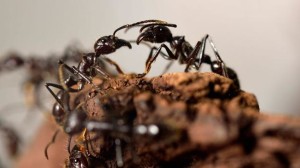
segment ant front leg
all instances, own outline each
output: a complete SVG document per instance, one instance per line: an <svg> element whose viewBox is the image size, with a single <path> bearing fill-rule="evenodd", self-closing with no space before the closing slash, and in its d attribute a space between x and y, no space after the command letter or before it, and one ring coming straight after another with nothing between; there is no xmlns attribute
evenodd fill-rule
<svg viewBox="0 0 300 168"><path fill-rule="evenodd" d="M59 80L63 89L69 92L77 92L83 89L85 82L92 84L92 79L81 72L75 67L71 67L64 63L63 61L59 60L59 71L58 69L59 76ZM78 81L75 80L70 76L66 81L64 77L64 73L63 69L65 69L69 71L72 75L77 75L79 79ZM77 84L79 85L77 89L74 89L70 87L74 85Z"/></svg>
<svg viewBox="0 0 300 168"><path fill-rule="evenodd" d="M173 60L169 62L163 71L162 74L165 74L173 64L175 62ZM161 50L160 52L161 56L167 60L171 60L169 56L163 52ZM148 55L153 55L151 54L155 51L153 50L158 50L157 47L152 47L150 51L150 54ZM177 57L175 58L176 57L173 58L174 60L177 59ZM148 59L150 58L149 56ZM176 56L176 53L175 54Z"/></svg>
<svg viewBox="0 0 300 168"><path fill-rule="evenodd" d="M150 71L152 63L153 63L161 52L162 47L163 49L164 47L168 54L168 56L164 56L164 58L171 60L172 59L176 60L177 58L172 52L165 44L161 44L161 46L159 47L153 57L152 53L155 48L152 48L152 49L147 59L146 64L145 70L143 74L138 74L137 77L139 78L143 77Z"/></svg>
<svg viewBox="0 0 300 168"><path fill-rule="evenodd" d="M119 74L124 74L123 70L122 70L118 64L112 60L106 57L105 56L104 60L115 67ZM108 76L109 76L107 73L105 74ZM102 72L104 72L103 70Z"/></svg>

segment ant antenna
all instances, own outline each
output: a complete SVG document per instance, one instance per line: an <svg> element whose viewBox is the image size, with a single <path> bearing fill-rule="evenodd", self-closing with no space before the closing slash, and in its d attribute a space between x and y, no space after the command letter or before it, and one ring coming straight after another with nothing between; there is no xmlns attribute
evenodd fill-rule
<svg viewBox="0 0 300 168"><path fill-rule="evenodd" d="M114 31L113 36L115 36L116 32L118 32L120 30L125 28L128 29L134 26L135 26L146 23L153 22L157 24L167 24L167 23L166 21L151 19L150 20L146 20L137 22L132 24L127 24L122 26L118 28Z"/></svg>

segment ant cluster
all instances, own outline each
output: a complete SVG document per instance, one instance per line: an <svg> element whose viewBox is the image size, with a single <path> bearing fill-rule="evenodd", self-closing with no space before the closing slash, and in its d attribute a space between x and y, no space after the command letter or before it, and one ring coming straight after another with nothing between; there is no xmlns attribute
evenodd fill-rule
<svg viewBox="0 0 300 168"><path fill-rule="evenodd" d="M26 56L22 55L15 51L11 52L4 56L0 61L0 74L11 72L16 70L21 69L26 71L25 76L25 80L22 84L22 89L24 93L26 107L31 110L41 110L45 111L47 109L43 103L41 96L42 91L44 83L48 80L53 80L57 81L57 76L58 70L57 59L61 59L70 62L77 62L80 60L83 50L76 45L69 45L62 54L52 54L45 57L41 57L38 55L32 55ZM21 143L25 144L22 140L22 136L18 134L17 130L11 127L12 126L1 117L0 124L0 128L1 138L3 138L6 143L8 157L14 158L20 153L21 147ZM13 105L9 104L1 107L1 111L7 111L7 109L14 108L16 107L16 102L13 102Z"/></svg>
<svg viewBox="0 0 300 168"><path fill-rule="evenodd" d="M124 160L123 155L125 146L130 151L133 162L137 160L133 147L135 137L145 137L149 140L154 139L162 134L171 130L166 124L154 122L149 124L133 124L136 114L135 107L128 106L125 102L134 100L133 96L121 97L111 95L100 98L98 103L101 107L105 115L104 119L90 117L83 106L84 102L75 102L75 105L71 105L71 94L83 91L86 85L90 85L94 89L88 94L97 93L101 93L103 89L93 82L96 76L104 80L112 80L115 76L107 71L107 67L103 67L101 62L104 61L114 66L119 74L126 78L142 79L150 70L152 64L160 54L164 59L172 61L178 60L180 64L186 64L185 72L187 72L193 67L198 71L203 63L209 64L213 72L233 80L236 88L239 88L239 83L235 71L227 67L221 58L210 36L206 35L193 47L189 42L185 41L184 36L173 36L169 28L178 26L159 20L146 20L131 24L127 24L120 27L115 30L112 35L104 36L98 39L94 45L94 52L83 54L81 58L78 62L77 66L69 66L63 59L59 60L58 71L58 76L59 84L51 83L46 83L46 87L56 101L53 106L52 114L58 125L62 126L65 133L69 135L69 139L68 150L70 155L66 162L66 167L78 168L103 166L106 163L101 161L105 158L103 152L98 150L93 147L93 142L101 141L111 147L115 147L115 156L106 156L115 159L115 164L119 167L124 166ZM116 33L123 29L127 31L134 27L140 27L140 33L135 42L138 44L142 43L161 43L160 47L151 47L150 53L146 61L145 71L142 74L126 75L119 65L105 56L114 52L123 46L132 49L131 42L117 37ZM212 60L209 55L205 54L205 49L207 40L215 53L216 61ZM58 130L52 140L45 148L45 155L48 159L47 151L50 145L54 143ZM73 148L71 150L71 137L78 135ZM21 64L19 59L15 58L16 65ZM140 102L138 106L145 106L146 102ZM52 88L60 89L56 94ZM163 47L167 53L162 52ZM164 43L169 43L170 47Z"/></svg>

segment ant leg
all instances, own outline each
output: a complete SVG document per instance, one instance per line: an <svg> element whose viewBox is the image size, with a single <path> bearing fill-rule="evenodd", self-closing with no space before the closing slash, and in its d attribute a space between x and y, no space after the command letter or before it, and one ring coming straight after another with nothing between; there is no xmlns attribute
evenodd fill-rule
<svg viewBox="0 0 300 168"><path fill-rule="evenodd" d="M64 76L62 68L64 67L65 68L74 75L78 75L82 78L87 82L90 84L92 83L92 79L91 79L87 76L81 72L75 67L73 66L71 67L64 63L63 61L59 60L60 68L59 76L60 80L60 81L64 81L63 79Z"/></svg>
<svg viewBox="0 0 300 168"><path fill-rule="evenodd" d="M103 59L110 64L114 66L115 66L115 67L118 72L118 73L123 74L124 74L123 70L121 69L117 63L112 60L108 58L104 57Z"/></svg>
<svg viewBox="0 0 300 168"><path fill-rule="evenodd" d="M196 60L198 60L197 58L199 51L203 50L204 52L205 47L205 43L204 45L200 45L203 44L199 41L198 41L195 47L191 53L190 54L187 60L187 65L185 71L186 72L190 71L189 70L189 67L192 65L194 65ZM202 62L203 53L202 55L200 51L199 65L198 65L199 67L197 67L197 71L199 69L201 64Z"/></svg>
<svg viewBox="0 0 300 168"><path fill-rule="evenodd" d="M44 154L47 160L49 159L48 154L48 148L54 143L55 143L56 138L59 132L59 130L56 130L52 137L52 139L46 146L44 150Z"/></svg>
<svg viewBox="0 0 300 168"><path fill-rule="evenodd" d="M221 66L222 71L222 75L228 78L228 74L226 66L224 62L221 58L218 51L213 42L211 37L208 35L206 35L205 41L208 37L208 39L213 50L217 60Z"/></svg>
<svg viewBox="0 0 300 168"><path fill-rule="evenodd" d="M146 62L146 66L145 70L143 74L138 74L137 77L143 77L150 71L151 67L151 65L156 59L160 53L162 48L166 48L164 49L166 50L168 54L170 59L177 59L177 58L168 47L164 44L162 44L157 50L154 56L153 56L151 51L148 57Z"/></svg>
<svg viewBox="0 0 300 168"><path fill-rule="evenodd" d="M111 78L111 77L106 71L101 68L101 66L97 65L98 66L94 66L93 68L107 79Z"/></svg>
<svg viewBox="0 0 300 168"><path fill-rule="evenodd" d="M172 65L173 65L174 61L170 61L172 62L169 62L162 73L163 74L164 74L169 70Z"/></svg>
<svg viewBox="0 0 300 168"><path fill-rule="evenodd" d="M115 138L115 143L116 147L115 145L116 152L116 156L117 166L119 167L123 167L124 161L123 162L122 152L121 141L118 137L116 140Z"/></svg>
<svg viewBox="0 0 300 168"><path fill-rule="evenodd" d="M82 80L82 79L86 81L88 83L93 85L92 80L92 79L81 72L75 67L71 67L64 63L63 61L59 60L59 80L64 90L71 92L77 92L83 89L84 84ZM67 69L71 74L81 76L79 77L83 78L78 81L75 81L78 83L79 81L79 85L77 89L72 89L67 83L66 85L67 80L64 79L64 73L63 68Z"/></svg>
<svg viewBox="0 0 300 168"><path fill-rule="evenodd" d="M158 50L157 47L153 46L155 47L151 47L151 45L149 45L149 44L142 41L141 43L149 47L150 49L150 54L148 55L152 55L152 54L154 50ZM174 62L175 61L172 61L169 63L168 64L162 73L162 74L166 73L171 66ZM171 58L165 53L161 51L160 52L161 56L167 60L171 60ZM175 55L177 55L176 52ZM148 61L147 59L146 63ZM134 42L136 41L131 41ZM150 58L149 56L148 59Z"/></svg>
<svg viewBox="0 0 300 168"><path fill-rule="evenodd" d="M62 102L61 101L53 91L54 90L50 89L50 86L61 90L64 90L64 88L60 85L52 83L46 83L45 85L47 89L50 93L60 105L62 108L64 107Z"/></svg>
<svg viewBox="0 0 300 168"><path fill-rule="evenodd" d="M165 59L167 60L176 59L177 59L177 57L175 58L176 57L172 58L167 54L163 53L165 52L160 51L161 56ZM151 48L148 59L147 58L147 62L150 57L150 55L152 55L155 49L157 52L158 48L154 46L154 47ZM174 55L173 52L172 54Z"/></svg>

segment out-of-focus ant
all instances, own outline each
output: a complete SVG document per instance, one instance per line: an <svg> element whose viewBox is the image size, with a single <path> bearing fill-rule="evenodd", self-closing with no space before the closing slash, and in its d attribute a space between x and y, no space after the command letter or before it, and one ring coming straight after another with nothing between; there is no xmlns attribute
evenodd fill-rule
<svg viewBox="0 0 300 168"><path fill-rule="evenodd" d="M66 160L65 165L66 168L86 168L90 167L89 158L90 157L86 155L86 149L78 145L75 145L72 149L68 159Z"/></svg>
<svg viewBox="0 0 300 168"><path fill-rule="evenodd" d="M25 57L19 54L15 53L10 53L4 58L0 60L0 73L8 72L16 70L23 67L26 71L26 75L24 85L25 96L28 107L35 108L44 109L43 102L42 104L40 96L40 91L41 87L45 81L50 79L57 81L58 66L57 62L58 58L68 62L74 62L78 60L81 56L82 50L71 46L68 46L62 55L50 55L46 57L31 56Z"/></svg>
<svg viewBox="0 0 300 168"><path fill-rule="evenodd" d="M98 134L110 136L112 136L115 138L116 158L117 164L119 167L123 166L122 152L121 143L121 139L125 139L130 139L132 135L138 135L155 136L159 134L160 132L160 128L159 126L154 124L146 125L141 124L139 125L133 126L120 124L116 124L109 122L88 119L86 113L80 110L76 110L72 112L71 112L64 126L64 128L65 132L71 136L82 132L86 129L87 132L92 132ZM123 122L118 122L121 123Z"/></svg>
<svg viewBox="0 0 300 168"><path fill-rule="evenodd" d="M11 128L6 126L1 122L0 123L0 132L2 132L4 136L4 140L6 148L7 148L7 152L9 155L9 156L13 157L17 155L20 149L20 143L21 141L19 136L16 131Z"/></svg>
<svg viewBox="0 0 300 168"><path fill-rule="evenodd" d="M68 156L70 157L66 159L65 164L65 168L82 168L97 167L97 168L107 167L105 161L95 157L91 156L85 146L80 145L76 144L72 149L70 155Z"/></svg>
<svg viewBox="0 0 300 168"><path fill-rule="evenodd" d="M226 67L224 62L221 58L218 51L209 35L204 36L200 42L199 40L195 46L196 47L192 47L189 42L186 41L184 36L173 36L169 28L167 27L177 27L177 24L170 24L166 22L162 21L145 21L142 23L149 23L142 26L140 30L141 33L136 40L137 44L138 44L144 41L152 43L162 43L160 48L152 47L149 55L147 59L144 73L136 75L139 77L144 77L150 70L152 64L160 54L167 60L178 60L180 64L186 64L185 72L189 72L190 66L194 66L198 71L200 68L202 63L206 63L210 65L212 71L216 73L230 78L234 80L237 87L239 87L239 83L236 74L234 70ZM213 50L216 57L216 61L211 61L210 56L205 54L205 49L207 41L208 40ZM167 52L167 55L160 51L164 48ZM171 49L165 44L163 42L170 43ZM170 67L170 63L166 68ZM152 53L156 50L155 54Z"/></svg>

